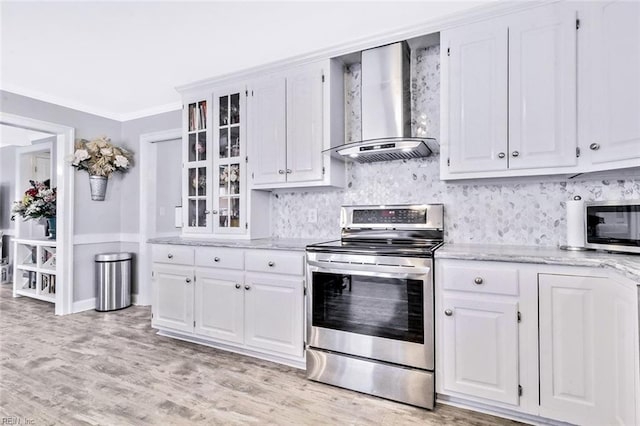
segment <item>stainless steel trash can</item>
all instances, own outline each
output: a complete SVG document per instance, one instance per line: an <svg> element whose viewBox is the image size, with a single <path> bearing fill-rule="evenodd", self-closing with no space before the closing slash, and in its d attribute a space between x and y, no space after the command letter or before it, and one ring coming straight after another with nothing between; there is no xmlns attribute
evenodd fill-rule
<svg viewBox="0 0 640 426"><path fill-rule="evenodd" d="M132 253L103 253L95 256L95 269L96 291L97 296L95 311L111 311L125 308L131 305Z"/></svg>

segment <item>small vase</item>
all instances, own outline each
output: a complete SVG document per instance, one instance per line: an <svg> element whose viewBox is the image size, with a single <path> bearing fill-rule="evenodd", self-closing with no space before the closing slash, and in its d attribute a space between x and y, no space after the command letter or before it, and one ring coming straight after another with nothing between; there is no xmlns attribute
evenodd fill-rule
<svg viewBox="0 0 640 426"><path fill-rule="evenodd" d="M50 217L52 218L47 218L49 237L49 239L54 240L56 239L56 217Z"/></svg>
<svg viewBox="0 0 640 426"><path fill-rule="evenodd" d="M89 175L90 182L91 194L91 199L95 201L104 201L106 193L108 178L103 176Z"/></svg>

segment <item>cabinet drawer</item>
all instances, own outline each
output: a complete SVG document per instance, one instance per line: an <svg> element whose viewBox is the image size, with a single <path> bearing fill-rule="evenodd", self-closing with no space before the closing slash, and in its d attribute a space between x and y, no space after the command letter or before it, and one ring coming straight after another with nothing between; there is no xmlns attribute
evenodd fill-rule
<svg viewBox="0 0 640 426"><path fill-rule="evenodd" d="M304 253L277 252L277 251L260 250L258 251L248 251L246 254L246 268L248 271L267 272L283 274L300 275L304 275Z"/></svg>
<svg viewBox="0 0 640 426"><path fill-rule="evenodd" d="M207 248L198 248L195 253L195 262L196 266L209 267L223 268L240 270L244 269L244 250L226 248L212 247Z"/></svg>
<svg viewBox="0 0 640 426"><path fill-rule="evenodd" d="M444 290L471 291L481 293L488 293L510 295L519 295L519 281L518 270L514 268L505 268L482 266L479 265L459 266L446 265L443 269L443 286Z"/></svg>
<svg viewBox="0 0 640 426"><path fill-rule="evenodd" d="M194 248L192 247L173 245L154 245L152 251L152 258L153 262L170 264L193 265L194 263Z"/></svg>

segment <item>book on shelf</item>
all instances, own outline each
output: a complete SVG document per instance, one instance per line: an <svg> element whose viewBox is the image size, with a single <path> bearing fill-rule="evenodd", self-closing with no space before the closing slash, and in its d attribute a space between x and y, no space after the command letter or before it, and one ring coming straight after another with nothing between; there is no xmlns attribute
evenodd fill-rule
<svg viewBox="0 0 640 426"><path fill-rule="evenodd" d="M206 129L207 109L206 107L207 103L206 101L200 101L198 105L199 113L198 117L199 117L198 129Z"/></svg>

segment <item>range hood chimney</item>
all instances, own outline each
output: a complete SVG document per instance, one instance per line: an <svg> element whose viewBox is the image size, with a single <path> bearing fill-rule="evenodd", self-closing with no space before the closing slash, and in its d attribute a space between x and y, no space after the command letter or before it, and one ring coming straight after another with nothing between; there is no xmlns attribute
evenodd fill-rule
<svg viewBox="0 0 640 426"><path fill-rule="evenodd" d="M363 51L361 55L361 97L362 141L347 144L331 149L334 153L344 158L363 163L381 161L426 157L432 153L425 138L416 138L411 135L410 51L406 41ZM436 143L432 138L429 142Z"/></svg>

